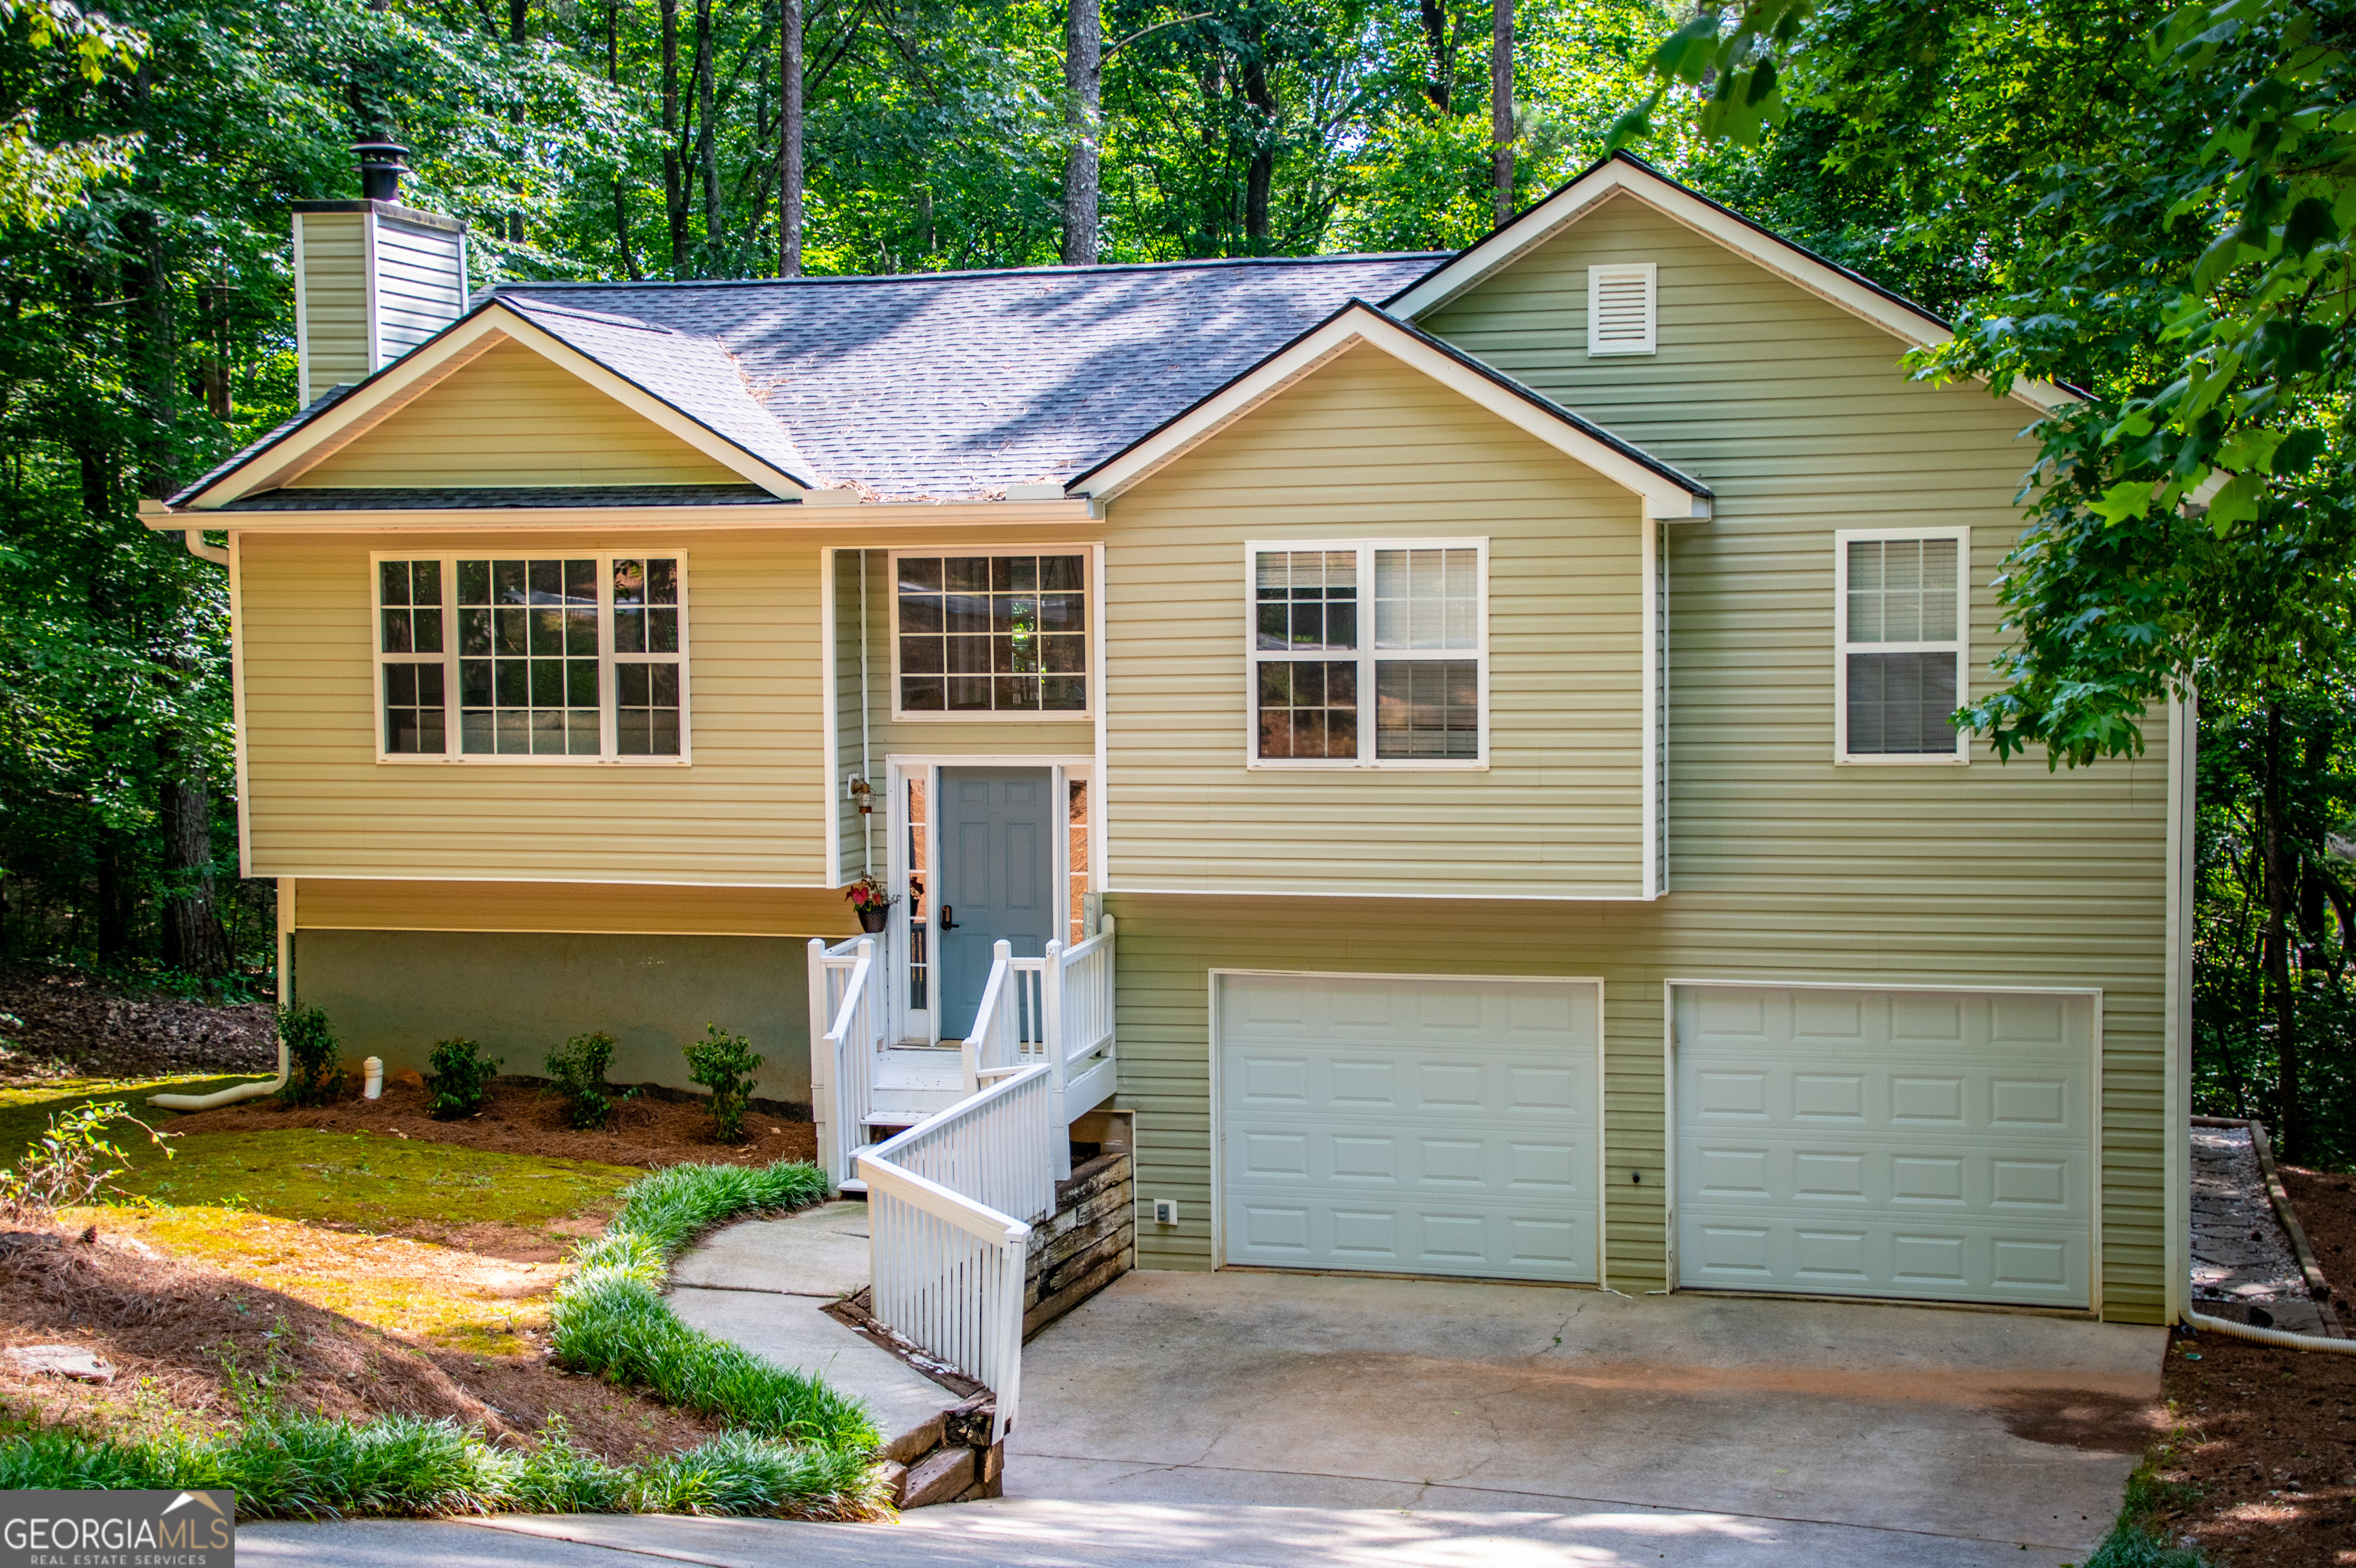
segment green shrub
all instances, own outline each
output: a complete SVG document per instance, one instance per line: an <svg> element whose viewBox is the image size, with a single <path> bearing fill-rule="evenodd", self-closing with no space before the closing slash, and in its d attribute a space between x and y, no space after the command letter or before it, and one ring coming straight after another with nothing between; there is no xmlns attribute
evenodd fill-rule
<svg viewBox="0 0 2356 1568"><path fill-rule="evenodd" d="M478 1112L489 1101L488 1085L504 1059L485 1059L477 1042L459 1036L436 1042L430 1058L428 1112L436 1119L451 1119Z"/></svg>
<svg viewBox="0 0 2356 1568"><path fill-rule="evenodd" d="M600 1031L575 1036L549 1052L544 1060L547 1074L566 1103L569 1124L577 1130L603 1129L609 1120L615 1104L605 1079L617 1041L611 1035Z"/></svg>
<svg viewBox="0 0 2356 1568"><path fill-rule="evenodd" d="M324 1010L316 1007L285 1006L278 1008L278 1029L287 1051L288 1076L276 1098L282 1105L292 1107L316 1106L332 1102L340 1091L344 1075L339 1061L339 1042Z"/></svg>
<svg viewBox="0 0 2356 1568"><path fill-rule="evenodd" d="M754 1084L753 1072L762 1065L766 1058L752 1051L748 1037L725 1033L716 1024L707 1023L707 1037L684 1048L691 1081L712 1090L711 1113L715 1140L734 1145L742 1140L744 1116Z"/></svg>

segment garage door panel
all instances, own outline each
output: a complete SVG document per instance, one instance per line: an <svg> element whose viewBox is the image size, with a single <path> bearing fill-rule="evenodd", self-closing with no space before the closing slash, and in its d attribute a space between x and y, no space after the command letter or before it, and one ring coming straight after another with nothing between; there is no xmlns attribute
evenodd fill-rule
<svg viewBox="0 0 2356 1568"><path fill-rule="evenodd" d="M1226 1260L1230 1263L1512 1278L1593 1279L1598 1157L1595 987L1565 982L1415 981L1284 976L1222 976L1220 1007Z"/></svg>
<svg viewBox="0 0 2356 1568"><path fill-rule="evenodd" d="M1681 988L1676 1002L1678 1280L1687 1285L2078 1306L2090 1300L2094 1115L2091 998L2062 996L1829 991L1765 987Z"/></svg>

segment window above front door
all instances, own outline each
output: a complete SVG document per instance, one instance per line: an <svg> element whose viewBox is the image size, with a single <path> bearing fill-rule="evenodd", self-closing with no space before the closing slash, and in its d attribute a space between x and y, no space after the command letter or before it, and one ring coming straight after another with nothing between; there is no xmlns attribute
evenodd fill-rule
<svg viewBox="0 0 2356 1568"><path fill-rule="evenodd" d="M894 670L895 715L903 719L1012 717L1087 719L1088 556L1085 550L1042 550L1006 553L895 552L892 559L894 582Z"/></svg>

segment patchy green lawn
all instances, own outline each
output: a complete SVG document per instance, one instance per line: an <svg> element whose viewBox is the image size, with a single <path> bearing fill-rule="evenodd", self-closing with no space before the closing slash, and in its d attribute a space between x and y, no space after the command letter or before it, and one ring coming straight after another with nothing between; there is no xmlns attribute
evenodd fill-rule
<svg viewBox="0 0 2356 1568"><path fill-rule="evenodd" d="M255 1080L254 1074L135 1080L68 1079L31 1086L0 1089L0 1166L11 1165L48 1130L50 1117L91 1102L123 1101L141 1119L160 1129L175 1119L177 1114L147 1105L147 1096L159 1093L202 1094ZM145 1134L118 1125L117 1131L145 1144Z"/></svg>
<svg viewBox="0 0 2356 1568"><path fill-rule="evenodd" d="M172 1140L173 1157L166 1161L142 1143L135 1169L119 1182L125 1190L165 1206L241 1209L307 1223L326 1223L385 1233L418 1226L454 1227L484 1224L540 1228L605 1200L644 1173L634 1168L509 1154L373 1135L289 1128L245 1133L198 1133Z"/></svg>

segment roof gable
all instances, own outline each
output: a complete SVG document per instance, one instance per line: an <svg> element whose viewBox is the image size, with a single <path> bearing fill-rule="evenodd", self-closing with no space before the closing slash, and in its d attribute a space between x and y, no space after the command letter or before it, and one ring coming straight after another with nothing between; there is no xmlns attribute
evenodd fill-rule
<svg viewBox="0 0 2356 1568"><path fill-rule="evenodd" d="M673 333L563 314L552 325L492 300L356 387L339 389L174 497L174 504L209 510L276 487L402 485L751 482L774 496L788 496L819 484L782 427L757 405L727 356L717 346ZM532 386L541 400L559 389L560 418L589 409L612 411L593 430L608 441L622 435L625 448L603 465L575 440L568 452L519 453L504 467L489 446L497 435L455 436L435 409L445 384L462 405L470 389L502 379Z"/></svg>
<svg viewBox="0 0 2356 1568"><path fill-rule="evenodd" d="M291 489L579 485L723 485L742 481L735 472L534 350L502 335L480 354L285 481Z"/></svg>
<svg viewBox="0 0 2356 1568"><path fill-rule="evenodd" d="M1710 515L1710 491L1698 482L1519 384L1365 302L1354 301L1253 368L1070 483L1068 490L1108 501L1218 433L1338 357L1362 346L1385 354L1449 389L1639 496L1646 516L1660 518L1703 518Z"/></svg>
<svg viewBox="0 0 2356 1568"><path fill-rule="evenodd" d="M1635 199L1762 267L1913 346L1943 344L1954 336L1949 324L1920 305L1762 227L1622 153L1593 166L1487 237L1383 302L1387 312L1415 320L1459 298L1480 283L1526 257L1612 198ZM2047 382L2015 382L2010 394L2043 411L2074 400L2072 393Z"/></svg>

